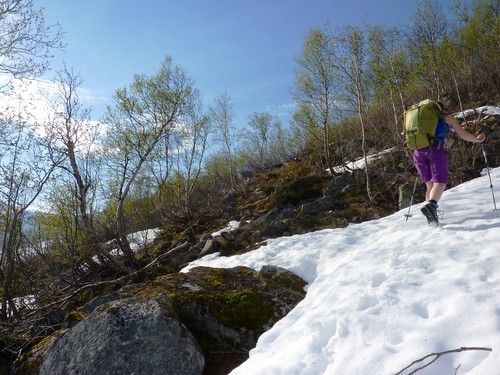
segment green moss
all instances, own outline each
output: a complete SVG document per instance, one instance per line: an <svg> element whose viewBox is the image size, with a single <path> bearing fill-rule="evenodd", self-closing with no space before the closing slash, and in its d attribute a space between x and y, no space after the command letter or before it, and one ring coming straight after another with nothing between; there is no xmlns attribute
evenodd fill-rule
<svg viewBox="0 0 500 375"><path fill-rule="evenodd" d="M38 343L33 348L37 350L44 347L48 342L54 338L58 338L59 337L67 331L67 329L60 329L45 337Z"/></svg>
<svg viewBox="0 0 500 375"><path fill-rule="evenodd" d="M236 291L228 293L227 297L228 297L229 301L239 307L244 307L253 308L261 306L261 301L259 297L253 292L248 290L244 290L242 291Z"/></svg>
<svg viewBox="0 0 500 375"><path fill-rule="evenodd" d="M254 271L241 266L233 269L219 269L204 267L198 267L185 274L172 275L160 277L154 281L136 288L129 288L128 292L136 296L156 295L161 292L174 303L178 312L182 317L184 310L190 310L189 306L199 305L201 311L211 311L207 315L212 315L221 325L238 330L243 328L260 330L273 319L273 308L271 302L266 302L266 298L254 292L255 288L265 282L260 275L256 275Z"/></svg>
<svg viewBox="0 0 500 375"><path fill-rule="evenodd" d="M297 233L306 233L312 230L316 230L328 228L336 228L343 227L347 226L348 222L336 211L328 212L330 211L327 211L312 215L310 214L300 213L293 218L288 221L288 224L292 232Z"/></svg>
<svg viewBox="0 0 500 375"><path fill-rule="evenodd" d="M60 329L47 336L42 339L28 351L19 356L16 361L18 365L18 369L16 373L17 374L21 375L38 374L41 365L45 359L45 352L48 346L50 346L50 342L55 340L67 331L67 329Z"/></svg>
<svg viewBox="0 0 500 375"><path fill-rule="evenodd" d="M268 322L272 316L272 307L264 304L262 300L257 294L250 290L242 290L240 291L236 291L228 292L222 302L216 316L219 322L224 325L236 329L244 328L251 329L256 329L260 328Z"/></svg>
<svg viewBox="0 0 500 375"><path fill-rule="evenodd" d="M274 197L275 204L281 207L283 207L290 205L295 206L308 201L319 198L323 195L322 190L322 184L323 180L321 177L313 176L306 177L301 177L284 181L282 185L277 188Z"/></svg>
<svg viewBox="0 0 500 375"><path fill-rule="evenodd" d="M72 326L86 318L89 315L82 310L74 310L76 311L71 311L66 317L66 322L71 326Z"/></svg>

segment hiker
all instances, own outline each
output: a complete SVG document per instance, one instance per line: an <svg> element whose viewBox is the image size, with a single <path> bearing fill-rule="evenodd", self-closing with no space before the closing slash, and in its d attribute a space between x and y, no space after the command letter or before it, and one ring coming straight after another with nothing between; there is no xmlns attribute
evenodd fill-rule
<svg viewBox="0 0 500 375"><path fill-rule="evenodd" d="M432 145L421 149L414 150L413 155L413 159L415 166L422 181L426 186L426 204L420 209L430 223L438 224L439 220L437 213L438 203L445 189L448 182L448 154L445 148L445 141L447 133L452 128L458 136L467 141L477 143L483 143L486 139L486 134L481 132L476 136L463 129L454 116L450 114L440 118L435 133ZM443 112L447 109L441 102L438 102Z"/></svg>

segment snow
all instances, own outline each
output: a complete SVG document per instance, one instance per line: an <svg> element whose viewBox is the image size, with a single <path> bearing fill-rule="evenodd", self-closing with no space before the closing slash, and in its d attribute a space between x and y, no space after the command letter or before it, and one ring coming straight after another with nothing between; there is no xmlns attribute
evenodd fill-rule
<svg viewBox="0 0 500 375"><path fill-rule="evenodd" d="M158 228L152 228L154 229L149 229L133 233L127 236L130 243L131 249L135 252L153 242L160 233L162 229Z"/></svg>
<svg viewBox="0 0 500 375"><path fill-rule="evenodd" d="M500 369L500 210L494 211L493 194L488 175L484 175L445 192L438 208L444 211L443 225L436 229L428 227L425 218L419 213L420 203L412 207L413 216L406 221L407 208L387 217L342 228L322 230L306 234L267 240L267 245L246 254L229 257L212 254L191 263L182 272L196 266L205 266L226 268L242 265L258 270L265 265L281 266L299 275L308 282L306 297L286 316L260 337L248 360L230 373L234 375L369 375L408 374L436 359L434 363L419 371L417 375L499 375ZM415 361L430 354L458 349L466 346L464 351L435 356L411 365ZM490 171L494 189L500 186L500 167Z"/></svg>
<svg viewBox="0 0 500 375"><path fill-rule="evenodd" d="M479 115L484 118L486 116L500 116L500 107L498 106L484 106L480 107L466 110L461 112L459 112L454 116L458 119L463 119L469 117L473 115L477 117Z"/></svg>
<svg viewBox="0 0 500 375"><path fill-rule="evenodd" d="M248 222L242 222L234 220L229 222L228 226L218 231L214 232L211 234L213 238L214 237L220 235L221 233L226 232L228 233L233 231L240 227L241 226Z"/></svg>
<svg viewBox="0 0 500 375"><path fill-rule="evenodd" d="M365 162L365 158L361 157L354 161L348 162L341 166L333 167L335 173L343 173L350 172L356 170L364 169L366 164ZM371 155L367 155L366 160L368 164L383 157L385 155L393 152L398 151L397 148L389 148L391 149L384 150L378 153Z"/></svg>
<svg viewBox="0 0 500 375"><path fill-rule="evenodd" d="M161 228L152 228L154 229L149 229L132 233L127 235L127 238L130 244L131 251L137 252L139 250L152 243L161 232ZM119 248L113 248L109 253L115 256L120 256L122 253ZM101 262L96 255L92 259L97 263ZM112 244L115 240L113 239L106 244Z"/></svg>

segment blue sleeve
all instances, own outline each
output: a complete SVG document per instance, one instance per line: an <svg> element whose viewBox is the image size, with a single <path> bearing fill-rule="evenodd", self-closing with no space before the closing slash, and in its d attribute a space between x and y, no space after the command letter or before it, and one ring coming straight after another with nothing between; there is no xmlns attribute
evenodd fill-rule
<svg viewBox="0 0 500 375"><path fill-rule="evenodd" d="M445 140L448 132L451 128L449 124L447 124L443 118L440 118L437 125L435 135L434 137L440 141L440 142L444 143Z"/></svg>

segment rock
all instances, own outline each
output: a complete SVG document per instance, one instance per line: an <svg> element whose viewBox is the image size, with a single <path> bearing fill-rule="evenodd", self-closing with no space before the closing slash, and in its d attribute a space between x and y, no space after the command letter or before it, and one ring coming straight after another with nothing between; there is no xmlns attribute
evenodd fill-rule
<svg viewBox="0 0 500 375"><path fill-rule="evenodd" d="M333 199L330 198L332 197L326 197L307 203L301 206L300 211L303 213L312 215L317 214L321 212L327 211L335 207Z"/></svg>
<svg viewBox="0 0 500 375"><path fill-rule="evenodd" d="M398 188L398 205L400 209L406 208L409 207L410 203L412 199L413 188L412 186L408 184L403 184L405 185L400 185Z"/></svg>
<svg viewBox="0 0 500 375"><path fill-rule="evenodd" d="M14 375L35 375L39 374L41 364L52 351L58 340L67 330L60 330L51 335L48 336L35 346L26 354L16 360L11 373Z"/></svg>
<svg viewBox="0 0 500 375"><path fill-rule="evenodd" d="M135 297L106 303L96 308L88 317L66 332L52 345L40 368L39 375L104 374L115 374L182 375L200 375L203 371L204 359L196 342L190 332L180 323L170 302L165 296L159 295L154 298L148 299Z"/></svg>
<svg viewBox="0 0 500 375"><path fill-rule="evenodd" d="M223 269L196 267L185 273L175 273L159 277L151 281L127 285L114 293L96 298L74 313L79 316L64 328L44 339L16 363L14 375L68 375L79 374L96 375L133 374L138 375L183 374L227 374L248 358L248 352L254 348L259 337L296 306L305 296L305 281L283 268L265 266L258 272L246 267Z"/></svg>
<svg viewBox="0 0 500 375"><path fill-rule="evenodd" d="M286 220L295 217L297 214L297 210L292 208L288 208L286 209L285 209L280 212L279 213L277 217L278 220Z"/></svg>
<svg viewBox="0 0 500 375"><path fill-rule="evenodd" d="M255 227L264 226L266 225L272 221L276 220L279 215L281 211L279 210L273 210L275 211L267 212L259 217L257 219L253 221L253 226Z"/></svg>
<svg viewBox="0 0 500 375"><path fill-rule="evenodd" d="M206 360L205 373L214 374L226 374L248 358L248 351L254 348L259 337L263 333L289 312L305 295L304 288L306 284L301 278L286 270L270 266L265 275L246 267L237 267L229 269L220 269L205 267L195 267L188 272L163 276L146 285L137 286L134 292L134 285L128 289L129 293L161 293L167 295L173 303L180 318L197 340L203 351Z"/></svg>
<svg viewBox="0 0 500 375"><path fill-rule="evenodd" d="M287 228L286 224L282 221L274 221L269 224L269 228L272 233L272 236L278 236L282 235L286 232Z"/></svg>
<svg viewBox="0 0 500 375"><path fill-rule="evenodd" d="M236 238L236 237L233 232L227 231L223 231L220 233L220 237L222 237L226 243L230 243L234 241Z"/></svg>
<svg viewBox="0 0 500 375"><path fill-rule="evenodd" d="M326 196L335 196L341 193L348 186L356 184L357 181L354 173L346 173L334 178L326 190L324 194Z"/></svg>
<svg viewBox="0 0 500 375"><path fill-rule="evenodd" d="M89 302L81 309L84 313L89 314L95 310L98 307L106 303L108 303L124 297L119 294L120 293L114 292L116 293L111 293L103 296L99 296L93 299Z"/></svg>
<svg viewBox="0 0 500 375"><path fill-rule="evenodd" d="M400 209L407 208L410 206L410 203L415 204L424 200L425 200L425 185L421 183L419 178L417 176L417 183L416 187L414 181L403 184L398 187L398 205ZM416 189L414 194L413 189ZM413 203L412 200L412 194L413 196Z"/></svg>
<svg viewBox="0 0 500 375"><path fill-rule="evenodd" d="M260 269L259 273L264 277L274 281L279 285L284 286L289 286L290 289L299 291L303 290L306 285L303 279L293 273L282 267L266 265Z"/></svg>
<svg viewBox="0 0 500 375"><path fill-rule="evenodd" d="M200 244L195 244L195 245L182 248L172 254L170 259L168 265L176 269L178 269L183 265L187 263L196 259L200 251L201 251Z"/></svg>
<svg viewBox="0 0 500 375"><path fill-rule="evenodd" d="M198 256L200 257L217 252L218 252L220 248L220 243L215 239L211 238L206 241L204 246Z"/></svg>

